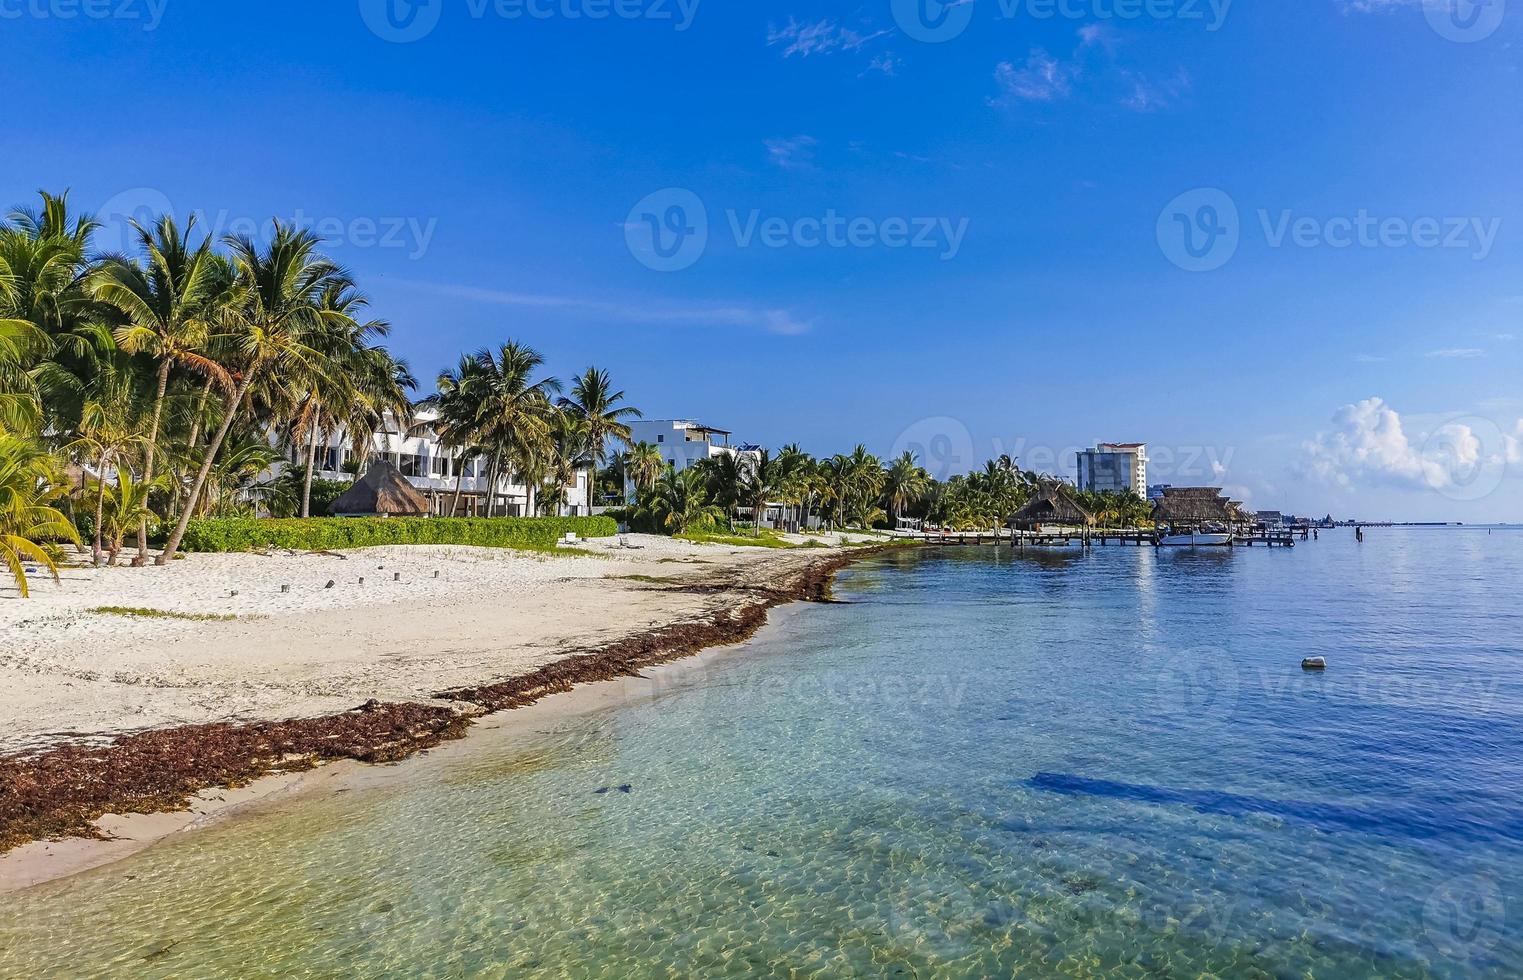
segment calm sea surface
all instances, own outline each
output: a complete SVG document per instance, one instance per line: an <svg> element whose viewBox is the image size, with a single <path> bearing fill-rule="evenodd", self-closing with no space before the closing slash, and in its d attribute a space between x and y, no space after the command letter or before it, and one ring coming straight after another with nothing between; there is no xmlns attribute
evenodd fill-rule
<svg viewBox="0 0 1523 980"><path fill-rule="evenodd" d="M664 677L655 693L606 712L555 721L546 735L514 739L488 733L393 769L379 786L307 801L171 841L124 863L8 899L0 910L0 977L513 976L640 977L696 975L1399 977L1523 977L1523 531L1371 529L1362 547L1343 529L1292 549L1194 553L1115 548L1021 556L1004 549L951 549L873 559L846 572L837 591L849 604L787 609L752 645ZM1298 663L1311 654L1329 658L1326 674L1302 673Z"/></svg>

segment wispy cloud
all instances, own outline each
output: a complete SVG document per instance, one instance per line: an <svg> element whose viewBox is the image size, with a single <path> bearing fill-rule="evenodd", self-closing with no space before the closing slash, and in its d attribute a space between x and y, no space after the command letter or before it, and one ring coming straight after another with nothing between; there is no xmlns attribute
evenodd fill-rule
<svg viewBox="0 0 1523 980"><path fill-rule="evenodd" d="M896 76L901 63L899 59L891 53L887 53L872 58L867 67L860 73L859 78L875 72L890 76Z"/></svg>
<svg viewBox="0 0 1523 980"><path fill-rule="evenodd" d="M1192 78L1183 67L1164 77L1125 67L1115 62L1120 39L1114 28L1103 24L1090 24L1078 29L1076 46L1068 58L1060 58L1039 47L1031 48L1023 64L1005 60L996 66L994 78L1000 93L987 100L991 106L1003 107L1024 103L1052 103L1067 99L1081 84L1095 98L1109 100L1135 112L1154 112L1172 107L1189 94L1192 88Z"/></svg>
<svg viewBox="0 0 1523 980"><path fill-rule="evenodd" d="M759 329L774 333L793 335L805 333L813 327L813 320L802 319L789 309L723 304L687 304L662 306L628 302L510 291L465 285L392 278L388 282L437 294L496 305L564 312L571 315L590 315L617 322L655 325Z"/></svg>
<svg viewBox="0 0 1523 980"><path fill-rule="evenodd" d="M1483 357L1486 353L1483 349L1473 348L1447 348L1427 352L1425 356L1434 359L1467 359Z"/></svg>
<svg viewBox="0 0 1523 980"><path fill-rule="evenodd" d="M813 153L818 141L813 137L806 135L799 135L788 138L768 139L763 142L767 150L769 159L774 165L787 170L805 170L813 168Z"/></svg>
<svg viewBox="0 0 1523 980"><path fill-rule="evenodd" d="M1516 335L1511 333L1498 333L1493 335L1493 339L1500 342L1511 342L1516 340Z"/></svg>
<svg viewBox="0 0 1523 980"><path fill-rule="evenodd" d="M1001 62L996 67L994 78L1001 94L990 100L991 104L1002 105L1023 101L1050 102L1067 96L1079 71L1076 65L1062 62L1054 58L1043 48L1032 48L1022 66L1018 67L1011 62Z"/></svg>
<svg viewBox="0 0 1523 980"><path fill-rule="evenodd" d="M1121 77L1130 90L1121 100L1122 105L1139 112L1151 112L1171 107L1192 89L1192 80L1187 71L1181 67L1171 78L1159 80L1151 79L1142 73L1122 70Z"/></svg>
<svg viewBox="0 0 1523 980"><path fill-rule="evenodd" d="M1386 357L1364 353L1355 354L1354 360L1358 363L1372 364L1377 363L1382 363L1386 361Z"/></svg>
<svg viewBox="0 0 1523 980"><path fill-rule="evenodd" d="M860 49L872 41L891 33L885 29L866 33L842 26L831 20L825 19L813 22L800 22L791 17L783 28L769 27L767 42L769 46L782 46L784 59L796 55L803 57L840 51L852 51Z"/></svg>

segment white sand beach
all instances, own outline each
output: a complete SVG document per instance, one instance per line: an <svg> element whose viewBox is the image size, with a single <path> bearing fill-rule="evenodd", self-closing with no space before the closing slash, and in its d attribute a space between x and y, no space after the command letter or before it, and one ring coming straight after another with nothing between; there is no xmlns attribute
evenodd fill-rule
<svg viewBox="0 0 1523 980"><path fill-rule="evenodd" d="M427 700L433 692L513 677L591 645L609 642L642 630L701 617L742 602L747 588L771 584L832 551L741 548L635 535L624 549L616 538L581 543L589 554L550 555L465 547L386 547L342 554L192 555L161 568L64 568L60 584L38 579L28 600L0 593L0 756L143 730L219 721L249 721L321 716L344 711L373 698L383 702ZM232 619L200 620L122 615L97 611L107 606Z"/></svg>

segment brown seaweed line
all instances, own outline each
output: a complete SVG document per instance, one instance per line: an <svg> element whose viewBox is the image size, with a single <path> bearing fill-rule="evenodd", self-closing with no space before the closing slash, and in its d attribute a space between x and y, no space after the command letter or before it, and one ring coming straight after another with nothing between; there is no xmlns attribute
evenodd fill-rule
<svg viewBox="0 0 1523 980"><path fill-rule="evenodd" d="M104 835L94 822L106 813L143 814L185 810L192 795L212 788L237 788L269 774L306 771L327 760L352 759L367 763L391 763L466 734L473 718L448 706L370 701L357 709L330 716L248 724L216 723L142 732L121 737L108 745L68 744L41 753L0 756L0 854L31 841L72 837L102 839ZM797 571L783 587L750 589L759 599L736 610L717 612L703 619L657 628L570 656L529 673L481 687L441 692L435 698L476 705L482 714L525 707L550 694L571 690L575 685L637 675L642 669L692 656L706 648L743 643L764 624L769 609L791 601L831 602L830 585L840 568L880 549L871 547Z"/></svg>

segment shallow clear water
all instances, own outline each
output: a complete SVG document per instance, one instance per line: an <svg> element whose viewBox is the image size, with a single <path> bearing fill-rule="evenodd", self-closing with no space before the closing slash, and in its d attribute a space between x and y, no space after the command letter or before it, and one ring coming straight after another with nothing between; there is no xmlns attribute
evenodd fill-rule
<svg viewBox="0 0 1523 980"><path fill-rule="evenodd" d="M1024 557L990 549L950 549L876 559L846 572L837 592L851 604L788 609L751 645L663 678L655 694L606 712L563 720L533 739L484 734L391 770L384 785L294 804L169 842L127 862L25 893L0 907L0 976L603 976L762 975L1047 976L1523 976L1523 652L1520 643L1523 532L1373 529L1362 547L1341 530L1294 549L1209 554L1118 548ZM1327 674L1303 674L1299 661L1326 655Z"/></svg>

